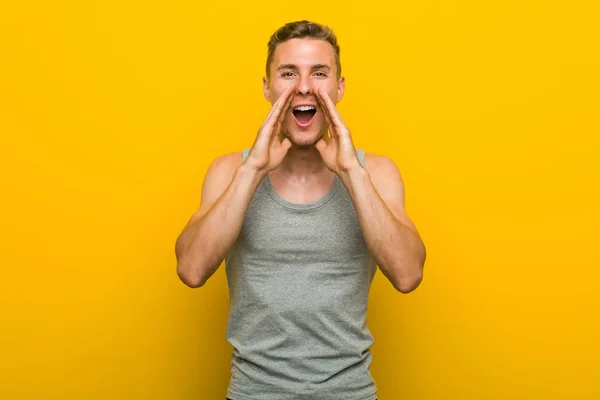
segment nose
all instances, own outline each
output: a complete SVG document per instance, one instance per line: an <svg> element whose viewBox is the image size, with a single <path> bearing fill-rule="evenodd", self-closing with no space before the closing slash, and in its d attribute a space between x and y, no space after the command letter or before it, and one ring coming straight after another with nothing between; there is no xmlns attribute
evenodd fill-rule
<svg viewBox="0 0 600 400"><path fill-rule="evenodd" d="M309 77L303 76L298 79L296 93L299 95L306 95L311 94L312 90L312 84Z"/></svg>

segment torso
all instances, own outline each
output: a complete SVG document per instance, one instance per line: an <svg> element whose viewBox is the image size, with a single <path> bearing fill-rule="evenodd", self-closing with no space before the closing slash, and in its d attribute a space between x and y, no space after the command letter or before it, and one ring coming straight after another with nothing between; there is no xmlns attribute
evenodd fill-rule
<svg viewBox="0 0 600 400"><path fill-rule="evenodd" d="M369 290L377 269L376 262L366 245L352 200L337 176L328 169L304 179L292 179L276 169L257 188L248 207L238 236L225 259L230 304L226 337L233 349L228 397L261 398L267 400L277 400L283 398L376 399L377 388L369 370L372 360L370 349L374 341L365 321ZM360 161L365 153L357 150ZM244 149L245 157L250 149Z"/></svg>

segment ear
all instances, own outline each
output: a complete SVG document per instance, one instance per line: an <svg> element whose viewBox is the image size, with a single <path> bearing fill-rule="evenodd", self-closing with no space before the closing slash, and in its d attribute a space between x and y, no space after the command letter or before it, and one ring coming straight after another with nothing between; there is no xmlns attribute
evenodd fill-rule
<svg viewBox="0 0 600 400"><path fill-rule="evenodd" d="M269 102L271 102L270 97L270 87L269 80L266 76L264 77L263 78L263 92L265 99Z"/></svg>
<svg viewBox="0 0 600 400"><path fill-rule="evenodd" d="M337 102L341 101L343 97L345 90L345 77L341 76L338 81L337 96Z"/></svg>

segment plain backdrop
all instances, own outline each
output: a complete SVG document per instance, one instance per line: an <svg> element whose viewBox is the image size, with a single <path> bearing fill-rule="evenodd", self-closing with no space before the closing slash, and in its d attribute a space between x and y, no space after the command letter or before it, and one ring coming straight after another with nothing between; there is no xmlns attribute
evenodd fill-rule
<svg viewBox="0 0 600 400"><path fill-rule="evenodd" d="M231 349L225 338L229 295L223 266L202 289L189 289L177 279L174 246L181 229L199 205L203 176L214 157L251 146L270 105L263 99L262 84L269 36L284 23L305 18L329 25L338 35L347 90L339 109L351 131L356 147L392 158L400 169L406 186L406 208L426 243L428 254L422 285L408 296L395 291L379 270L372 287L367 320L375 339L372 371L382 400L493 399L600 399L600 257L597 250L600 226L599 11L594 1L494 1L342 2L74 1L3 0L0 4L0 156L2 212L0 250L0 399L225 399Z"/></svg>

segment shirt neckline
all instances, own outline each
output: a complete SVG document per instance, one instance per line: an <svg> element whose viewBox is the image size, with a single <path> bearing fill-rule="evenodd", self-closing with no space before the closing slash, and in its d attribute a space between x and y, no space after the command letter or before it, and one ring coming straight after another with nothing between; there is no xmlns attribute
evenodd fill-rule
<svg viewBox="0 0 600 400"><path fill-rule="evenodd" d="M291 202L281 197L275 190L268 174L265 178L266 189L271 198L279 204L287 208L297 210L308 210L317 208L325 204L334 197L338 190L338 189L341 184L337 175L334 175L333 183L331 185L327 193L320 198L312 202L306 203L297 203Z"/></svg>

